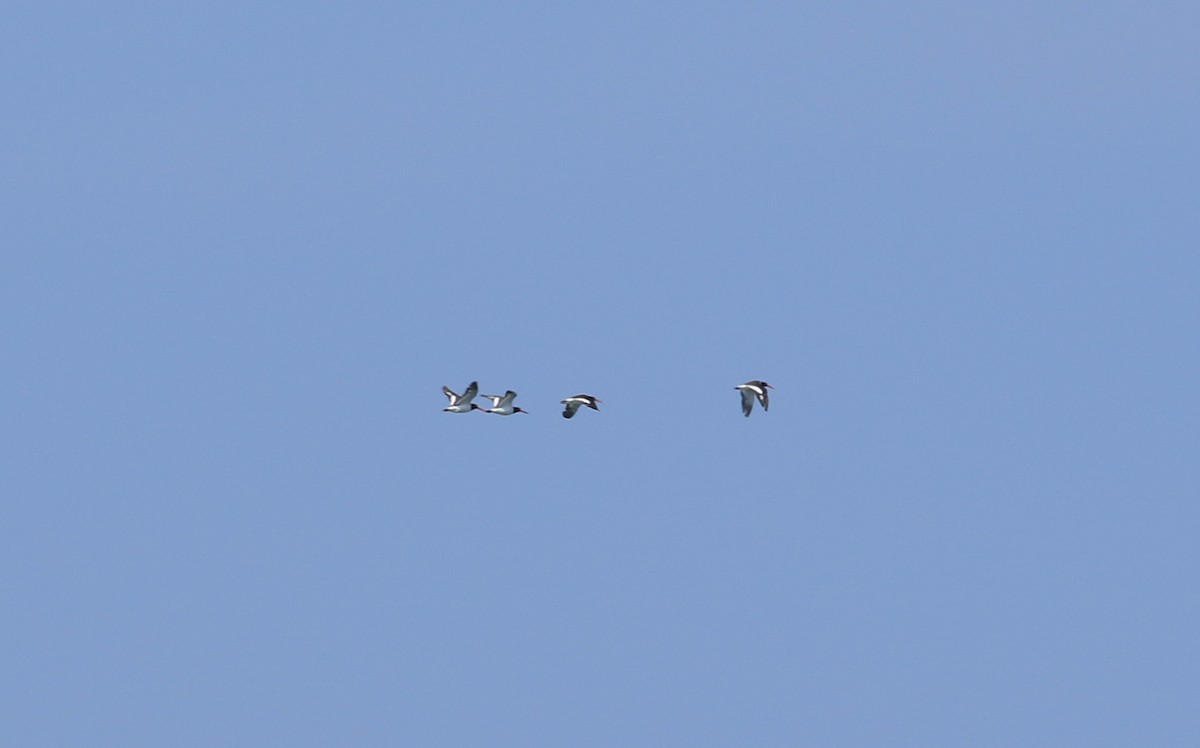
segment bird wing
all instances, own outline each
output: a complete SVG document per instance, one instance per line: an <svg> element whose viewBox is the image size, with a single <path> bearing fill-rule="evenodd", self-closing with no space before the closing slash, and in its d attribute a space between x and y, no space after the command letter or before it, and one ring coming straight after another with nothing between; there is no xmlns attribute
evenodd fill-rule
<svg viewBox="0 0 1200 748"><path fill-rule="evenodd" d="M767 388L762 386L756 394L765 412L769 409L769 397Z"/></svg>
<svg viewBox="0 0 1200 748"><path fill-rule="evenodd" d="M755 396L753 392L748 388L740 388L743 414L747 417L751 414L753 403Z"/></svg>
<svg viewBox="0 0 1200 748"><path fill-rule="evenodd" d="M517 393L509 389L504 396L498 402L504 405L510 405L517 395Z"/></svg>
<svg viewBox="0 0 1200 748"><path fill-rule="evenodd" d="M478 393L478 385L477 381L472 381L463 393L461 403L465 404L470 402Z"/></svg>
<svg viewBox="0 0 1200 748"><path fill-rule="evenodd" d="M504 396L492 395L487 395L485 394L480 396L486 399L492 400L492 407L495 408L499 407L501 400L503 400Z"/></svg>
<svg viewBox="0 0 1200 748"><path fill-rule="evenodd" d="M563 412L563 417L569 419L573 417L580 407L580 404L572 398L564 401L566 406Z"/></svg>
<svg viewBox="0 0 1200 748"><path fill-rule="evenodd" d="M442 390L445 395L449 398L450 405L454 405L459 397L456 393L451 390L446 386L443 386Z"/></svg>

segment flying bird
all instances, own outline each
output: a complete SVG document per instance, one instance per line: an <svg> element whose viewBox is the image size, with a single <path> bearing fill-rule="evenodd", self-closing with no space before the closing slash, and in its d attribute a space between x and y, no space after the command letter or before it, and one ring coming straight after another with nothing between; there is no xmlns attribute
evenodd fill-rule
<svg viewBox="0 0 1200 748"><path fill-rule="evenodd" d="M562 403L566 406L562 414L564 418L568 419L572 418L581 407L585 406L598 411L597 403L603 402L594 396L580 394L563 400Z"/></svg>
<svg viewBox="0 0 1200 748"><path fill-rule="evenodd" d="M514 407L513 401L517 395L514 391L508 390L504 396L495 395L483 395L482 397L493 400L493 408L483 409L485 412L492 413L499 415L511 415L515 413L529 413L519 407Z"/></svg>
<svg viewBox="0 0 1200 748"><path fill-rule="evenodd" d="M443 386L442 391L448 397L450 402L449 406L443 409L445 412L458 413L467 413L473 410L484 410L480 406L471 402L478 392L478 383L473 380L468 386L464 392L460 395L451 390L447 387Z"/></svg>
<svg viewBox="0 0 1200 748"><path fill-rule="evenodd" d="M747 417L750 416L755 398L756 397L765 412L769 409L769 398L767 390L774 388L766 382L759 380L753 380L737 386L734 388L740 390L741 396L743 414Z"/></svg>

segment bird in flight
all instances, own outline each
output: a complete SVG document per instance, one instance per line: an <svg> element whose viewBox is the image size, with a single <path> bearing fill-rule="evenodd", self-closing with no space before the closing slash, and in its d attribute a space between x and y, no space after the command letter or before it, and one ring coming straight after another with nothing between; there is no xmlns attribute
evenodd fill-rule
<svg viewBox="0 0 1200 748"><path fill-rule="evenodd" d="M478 392L478 383L473 380L467 387L461 395L456 393L444 385L442 389L443 393L448 397L450 402L449 406L442 410L453 413L467 413L473 410L484 410L480 406L471 402Z"/></svg>
<svg viewBox="0 0 1200 748"><path fill-rule="evenodd" d="M483 395L482 397L493 400L493 408L482 409L486 412L500 415L511 415L515 413L529 413L519 407L514 407L513 401L517 395L515 391L508 390L504 396L495 395Z"/></svg>
<svg viewBox="0 0 1200 748"><path fill-rule="evenodd" d="M572 418L581 407L585 406L598 411L597 403L603 402L594 396L579 394L560 401L566 406L562 414L564 418L568 419Z"/></svg>
<svg viewBox="0 0 1200 748"><path fill-rule="evenodd" d="M734 387L741 392L742 409L744 416L749 417L753 408L754 401L756 397L765 412L769 409L769 398L767 390L774 388L766 382L759 380L753 380Z"/></svg>

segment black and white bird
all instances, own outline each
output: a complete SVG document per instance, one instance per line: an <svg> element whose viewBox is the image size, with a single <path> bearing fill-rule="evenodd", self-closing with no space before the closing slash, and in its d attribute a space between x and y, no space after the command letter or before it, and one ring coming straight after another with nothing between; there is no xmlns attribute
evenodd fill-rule
<svg viewBox="0 0 1200 748"><path fill-rule="evenodd" d="M595 397L589 395L579 394L560 401L566 406L562 414L564 418L568 419L572 418L581 407L585 406L598 411L597 403L603 402Z"/></svg>
<svg viewBox="0 0 1200 748"><path fill-rule="evenodd" d="M486 412L500 415L511 415L515 413L529 413L519 407L514 407L513 401L517 395L514 391L508 390L504 396L495 395L482 395L482 397L493 400L493 408L482 409Z"/></svg>
<svg viewBox="0 0 1200 748"><path fill-rule="evenodd" d="M448 397L450 402L449 406L442 410L453 413L468 413L474 410L484 410L480 406L471 402L478 392L478 383L474 381L469 384L464 392L460 395L451 390L447 387L443 386L442 391Z"/></svg>
<svg viewBox="0 0 1200 748"><path fill-rule="evenodd" d="M741 392L742 409L744 416L749 417L756 397L765 412L769 409L769 398L767 390L774 388L766 382L759 380L753 380L734 387Z"/></svg>

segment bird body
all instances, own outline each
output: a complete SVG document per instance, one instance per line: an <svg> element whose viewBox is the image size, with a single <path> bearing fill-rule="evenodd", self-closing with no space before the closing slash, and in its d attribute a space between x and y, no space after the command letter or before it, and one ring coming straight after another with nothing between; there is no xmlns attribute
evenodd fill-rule
<svg viewBox="0 0 1200 748"><path fill-rule="evenodd" d="M580 394L565 399L561 402L566 406L562 414L564 418L568 419L572 418L581 407L585 406L598 411L597 403L603 402L593 396Z"/></svg>
<svg viewBox="0 0 1200 748"><path fill-rule="evenodd" d="M757 399L765 412L769 407L769 398L767 390L774 388L762 380L752 380L735 387L741 394L742 408L744 416L749 417L753 408L754 399Z"/></svg>
<svg viewBox="0 0 1200 748"><path fill-rule="evenodd" d="M513 401L517 395L515 391L508 390L504 396L495 395L483 395L482 397L493 400L493 408L482 409L486 412L500 415L511 415L515 413L529 413L519 407L514 407Z"/></svg>
<svg viewBox="0 0 1200 748"><path fill-rule="evenodd" d="M467 413L473 410L483 410L480 406L471 402L478 392L478 383L473 381L468 386L461 395L456 393L444 385L442 389L444 394L448 397L450 402L449 406L443 409L445 412L458 413Z"/></svg>

